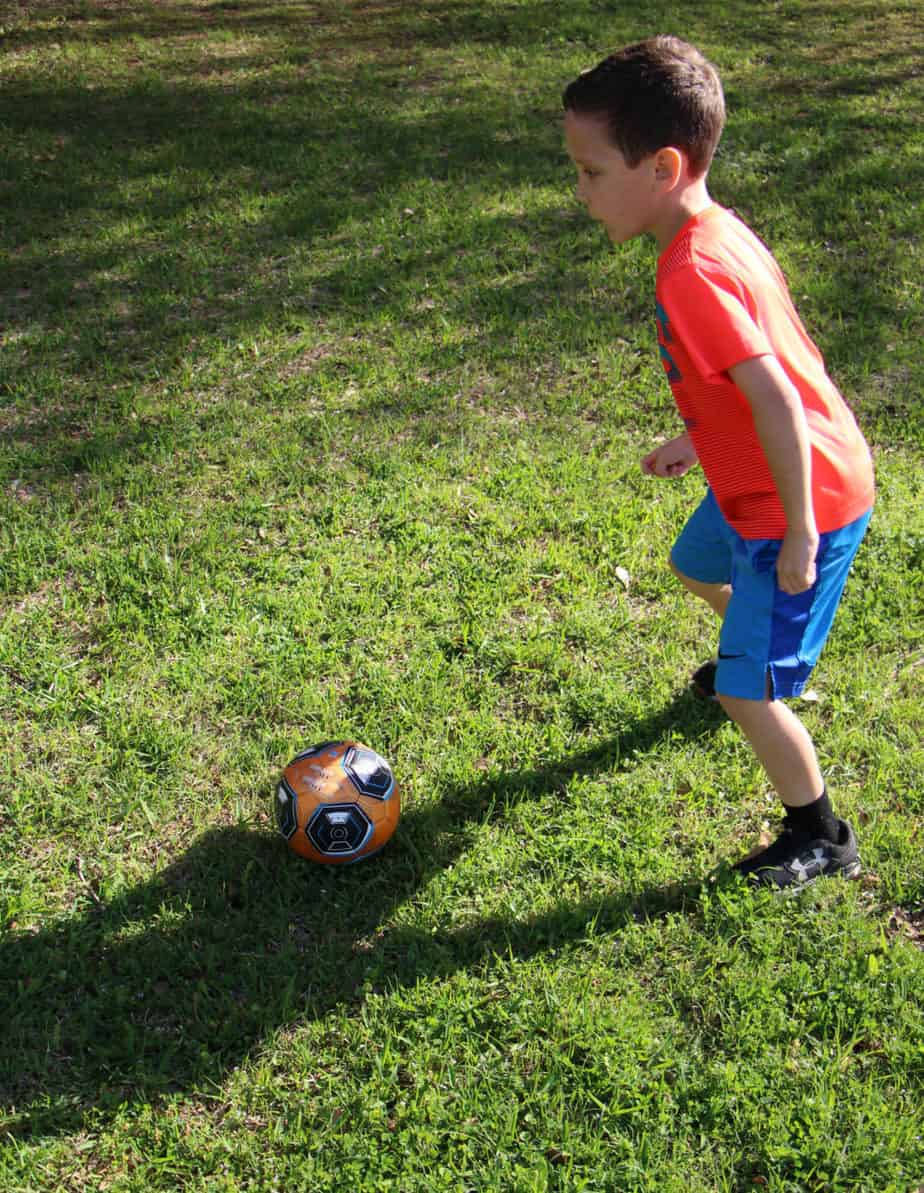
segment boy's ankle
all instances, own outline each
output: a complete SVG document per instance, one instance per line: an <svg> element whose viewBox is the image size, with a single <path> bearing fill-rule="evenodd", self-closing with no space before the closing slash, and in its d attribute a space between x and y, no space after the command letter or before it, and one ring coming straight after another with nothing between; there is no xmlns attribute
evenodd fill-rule
<svg viewBox="0 0 924 1193"><path fill-rule="evenodd" d="M795 833L809 840L822 839L834 842L838 841L841 831L841 822L834 811L825 787L817 799L804 805L792 806L784 804L786 825Z"/></svg>

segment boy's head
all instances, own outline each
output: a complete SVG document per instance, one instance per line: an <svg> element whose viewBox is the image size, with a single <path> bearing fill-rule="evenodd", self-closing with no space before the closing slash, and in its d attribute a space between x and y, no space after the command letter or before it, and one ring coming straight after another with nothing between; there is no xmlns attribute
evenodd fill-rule
<svg viewBox="0 0 924 1193"><path fill-rule="evenodd" d="M701 178L707 173L724 125L725 110L722 86L715 68L696 48L675 37L662 35L625 47L582 74L563 91L565 111L581 117L591 117L601 122L612 145L621 152L630 170L666 146L683 152L690 178Z"/></svg>

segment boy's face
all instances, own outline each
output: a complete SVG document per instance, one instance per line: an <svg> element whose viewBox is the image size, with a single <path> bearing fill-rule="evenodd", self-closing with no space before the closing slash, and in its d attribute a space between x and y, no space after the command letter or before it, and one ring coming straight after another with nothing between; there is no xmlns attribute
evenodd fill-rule
<svg viewBox="0 0 924 1193"><path fill-rule="evenodd" d="M612 241L618 245L655 229L660 210L655 171L655 157L646 158L634 168L629 168L621 151L611 143L603 119L567 110L565 116L564 127L567 150L578 171L577 196L587 209L591 217L604 225Z"/></svg>

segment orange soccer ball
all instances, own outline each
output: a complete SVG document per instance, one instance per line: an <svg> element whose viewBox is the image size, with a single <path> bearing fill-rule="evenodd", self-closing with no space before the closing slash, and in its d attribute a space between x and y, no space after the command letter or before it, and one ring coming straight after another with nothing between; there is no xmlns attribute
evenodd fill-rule
<svg viewBox="0 0 924 1193"><path fill-rule="evenodd" d="M370 856L382 848L394 832L400 813L400 793L389 764L374 751L358 742L342 741L321 744L299 754L285 768L277 790L276 816L279 829L293 851L313 861L329 864L348 864Z"/></svg>

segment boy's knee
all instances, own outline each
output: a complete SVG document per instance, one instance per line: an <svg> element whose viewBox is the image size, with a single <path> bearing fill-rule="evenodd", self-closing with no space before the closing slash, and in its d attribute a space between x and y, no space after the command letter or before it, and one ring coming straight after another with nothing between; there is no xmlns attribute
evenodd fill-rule
<svg viewBox="0 0 924 1193"><path fill-rule="evenodd" d="M716 697L721 706L731 720L742 726L746 725L763 717L772 703L768 686L763 697L749 698L728 695L716 690Z"/></svg>
<svg viewBox="0 0 924 1193"><path fill-rule="evenodd" d="M718 702L727 715L734 721L738 721L742 713L746 712L746 702L742 698L730 696L717 690L715 694Z"/></svg>

